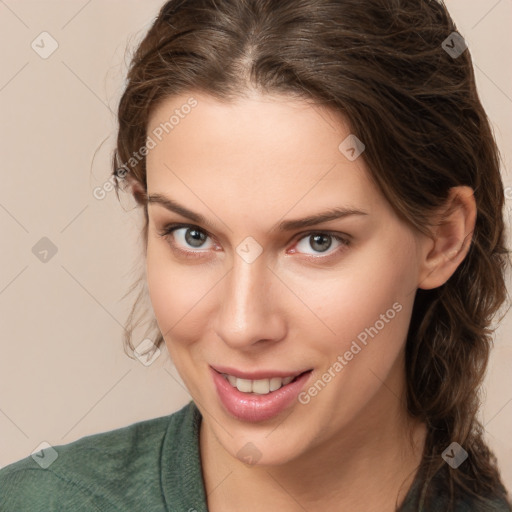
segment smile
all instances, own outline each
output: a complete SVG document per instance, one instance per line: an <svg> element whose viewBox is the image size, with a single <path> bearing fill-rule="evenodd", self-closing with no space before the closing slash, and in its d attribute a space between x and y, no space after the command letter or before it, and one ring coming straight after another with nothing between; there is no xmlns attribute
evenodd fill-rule
<svg viewBox="0 0 512 512"><path fill-rule="evenodd" d="M210 372L218 399L227 413L239 420L250 422L258 422L272 419L298 403L297 397L312 375L312 370L289 372L267 370L253 371L240 371L233 368L223 367L210 367Z"/></svg>
<svg viewBox="0 0 512 512"><path fill-rule="evenodd" d="M231 386L244 393L253 393L263 395L277 390L293 381L298 375L294 377L290 376L285 378L277 377L254 380L238 378L232 375L222 373L223 377L229 382Z"/></svg>

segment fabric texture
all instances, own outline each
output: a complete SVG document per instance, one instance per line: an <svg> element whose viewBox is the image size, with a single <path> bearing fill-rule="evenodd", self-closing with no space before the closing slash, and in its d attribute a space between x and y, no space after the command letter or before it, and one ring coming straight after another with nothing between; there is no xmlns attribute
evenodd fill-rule
<svg viewBox="0 0 512 512"><path fill-rule="evenodd" d="M194 403L190 402L180 410L171 415L139 422L123 428L84 437L71 443L46 449L42 452L23 459L0 470L0 512L208 512L201 470L199 444L199 430L202 416ZM490 503L488 508L476 507L470 503L461 503L456 512L511 512L508 504ZM421 493L417 479L410 490L399 512L416 512ZM440 497L431 512L446 512L446 507ZM43 467L55 454L52 450L57 451L57 457L47 468Z"/></svg>

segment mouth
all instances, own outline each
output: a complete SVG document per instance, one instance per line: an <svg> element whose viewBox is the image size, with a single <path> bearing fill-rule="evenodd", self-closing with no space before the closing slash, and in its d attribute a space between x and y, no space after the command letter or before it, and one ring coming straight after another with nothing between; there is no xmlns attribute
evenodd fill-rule
<svg viewBox="0 0 512 512"><path fill-rule="evenodd" d="M272 371L244 372L225 367L210 367L213 383L221 404L228 414L242 421L255 422L269 420L291 407L297 400L300 391L304 388L312 373L312 369L288 372Z"/></svg>
<svg viewBox="0 0 512 512"><path fill-rule="evenodd" d="M222 373L221 374L229 383L234 388L243 393L265 395L278 390L283 387L297 380L300 376L312 370L307 370L306 372L302 372L294 376L280 377L274 377L262 379L248 379L240 378L230 374Z"/></svg>

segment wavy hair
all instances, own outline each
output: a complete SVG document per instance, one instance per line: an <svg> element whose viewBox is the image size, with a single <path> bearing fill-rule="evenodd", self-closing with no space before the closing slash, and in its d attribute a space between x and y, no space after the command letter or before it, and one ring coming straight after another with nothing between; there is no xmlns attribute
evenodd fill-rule
<svg viewBox="0 0 512 512"><path fill-rule="evenodd" d="M250 89L265 93L282 93L327 107L343 115L366 148L362 156L373 179L398 215L412 227L429 235L431 214L444 205L451 187L466 185L473 189L477 207L477 218L468 254L447 282L434 290L417 289L406 346L407 410L427 424L428 432L419 473L427 506L434 493L448 497L448 510L453 510L458 499L496 495L507 499L495 457L484 441L483 427L477 418L481 389L493 340L492 320L508 298L504 275L510 258L504 241L504 192L500 174L499 154L488 120L477 93L469 49L457 56L451 55L442 46L457 29L443 2L435 0L172 0L165 3L132 58L118 111L119 131L112 162L117 195L126 173L139 185L133 196L146 215L142 236L146 245L148 228L146 162L139 152L148 142L147 125L151 113L166 98L197 90L225 102L244 96ZM133 350L133 330L147 313L145 278L142 274L129 290L141 287L125 326L125 349ZM442 451L455 440L470 454L466 462L455 471L441 459ZM164 341L153 318L156 346Z"/></svg>

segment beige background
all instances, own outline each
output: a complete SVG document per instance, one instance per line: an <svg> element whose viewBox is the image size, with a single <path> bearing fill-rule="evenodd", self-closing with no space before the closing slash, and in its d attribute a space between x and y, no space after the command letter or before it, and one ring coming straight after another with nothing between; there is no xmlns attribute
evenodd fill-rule
<svg viewBox="0 0 512 512"><path fill-rule="evenodd" d="M27 456L44 440L54 445L67 443L89 434L110 430L144 419L170 414L190 400L165 351L149 367L123 354L121 329L131 304L131 297L121 300L141 263L140 214L128 200L121 207L113 191L100 201L93 196L94 187L102 186L109 177L110 156L115 136L115 109L123 85L129 53L124 51L138 43L161 6L162 0L0 0L0 34L1 50L0 85L0 232L1 236L0 265L0 467ZM511 37L512 0L447 0L447 4L472 52L481 97L493 124L504 159L503 174L506 185L512 184L507 172L512 154L512 96ZM490 445L495 449L507 487L512 490L512 341L512 312L500 325L486 383L482 417ZM50 238L58 252L44 264L31 251L42 237ZM49 36L38 36L47 31L59 46L46 60L30 46L34 40L39 53L51 49Z"/></svg>

